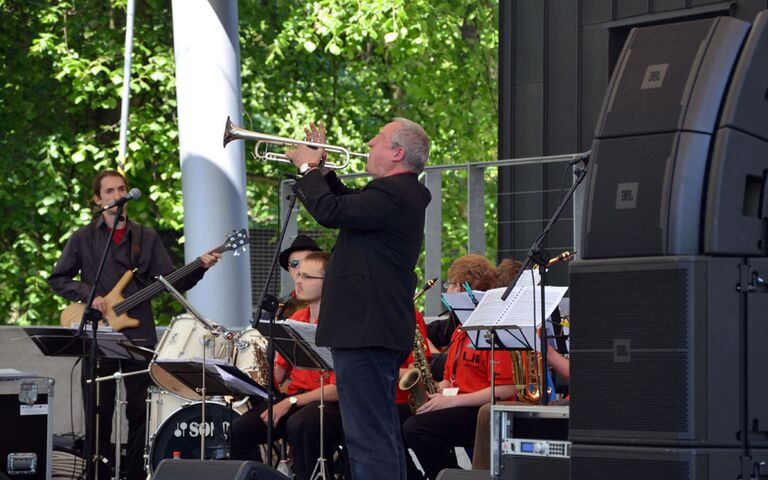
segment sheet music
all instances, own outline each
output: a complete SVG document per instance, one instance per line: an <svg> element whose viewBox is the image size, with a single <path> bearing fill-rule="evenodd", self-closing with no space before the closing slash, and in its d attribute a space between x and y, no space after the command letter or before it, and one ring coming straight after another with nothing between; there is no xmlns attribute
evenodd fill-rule
<svg viewBox="0 0 768 480"><path fill-rule="evenodd" d="M318 356L333 370L333 361L330 348L317 346L315 340L317 325L305 322L301 322L294 320L288 319L281 321L276 321L275 324L284 324L291 328L303 341L307 343Z"/></svg>
<svg viewBox="0 0 768 480"><path fill-rule="evenodd" d="M467 320L476 306L469 296L466 292L458 292L454 293L444 293L443 296L445 300L450 306L462 324ZM486 292L473 290L473 294L478 302L480 302Z"/></svg>
<svg viewBox="0 0 768 480"><path fill-rule="evenodd" d="M506 288L488 290L463 326L493 327L505 326L512 327L520 327L542 325L539 287L516 285L506 300L501 299ZM568 287L560 287L546 286L545 291L546 300L545 311L546 319L550 316L565 295Z"/></svg>
<svg viewBox="0 0 768 480"><path fill-rule="evenodd" d="M221 378L225 384L237 390L243 394L259 396L266 399L267 397L267 393L263 388L257 387L231 374L214 363L208 363L205 368L211 368L215 370Z"/></svg>
<svg viewBox="0 0 768 480"><path fill-rule="evenodd" d="M541 278L540 274L539 269L526 269L520 277L516 285L526 286L538 286L540 282Z"/></svg>

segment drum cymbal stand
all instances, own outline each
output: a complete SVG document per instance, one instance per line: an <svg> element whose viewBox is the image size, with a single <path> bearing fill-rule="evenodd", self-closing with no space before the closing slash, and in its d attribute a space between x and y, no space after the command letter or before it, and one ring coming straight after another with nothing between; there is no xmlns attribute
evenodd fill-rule
<svg viewBox="0 0 768 480"><path fill-rule="evenodd" d="M118 369L114 374L93 379L85 380L89 384L93 382L100 383L104 381L115 381L115 440L115 457L114 464L115 480L120 480L121 457L122 437L122 410L126 402L121 399L121 389L122 379L126 377L149 373L149 369L142 370L126 373L122 373L122 369Z"/></svg>

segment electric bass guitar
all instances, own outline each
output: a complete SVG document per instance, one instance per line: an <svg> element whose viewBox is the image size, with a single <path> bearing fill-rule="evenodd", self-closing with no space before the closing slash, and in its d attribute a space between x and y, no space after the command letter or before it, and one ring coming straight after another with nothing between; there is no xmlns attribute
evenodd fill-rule
<svg viewBox="0 0 768 480"><path fill-rule="evenodd" d="M134 275L135 270L127 270L109 293L103 297L107 306L107 310L103 315L102 320L114 329L118 331L139 326L139 320L128 316L127 312L138 305L148 300L166 289L162 282L156 281L127 298L123 297L122 292L132 279ZM235 257L245 250L249 242L247 229L227 233L227 240L213 251L221 253L233 250ZM78 323L82 318L85 307L85 303L75 303L65 307L60 316L60 322L62 326L69 327L74 323ZM165 276L165 280L173 284L187 276L201 266L201 260L198 258L192 262Z"/></svg>

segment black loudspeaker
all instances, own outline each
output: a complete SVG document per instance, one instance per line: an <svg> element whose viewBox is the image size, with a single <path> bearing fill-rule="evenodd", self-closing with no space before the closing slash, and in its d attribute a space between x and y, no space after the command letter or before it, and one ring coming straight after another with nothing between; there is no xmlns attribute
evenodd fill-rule
<svg viewBox="0 0 768 480"><path fill-rule="evenodd" d="M240 461L208 460L164 459L158 466L154 473L153 480L290 480L286 476L274 469L261 463L250 461Z"/></svg>
<svg viewBox="0 0 768 480"><path fill-rule="evenodd" d="M585 216L582 231L582 258L606 258L663 255L693 255L701 252L700 221L711 140L732 72L749 27L748 23L731 18L720 17L680 23L633 29L627 40L609 84L596 130L584 203Z"/></svg>
<svg viewBox="0 0 768 480"><path fill-rule="evenodd" d="M570 459L544 456L512 455L502 455L500 469L500 478L503 480L539 480L543 479L552 480L570 480Z"/></svg>
<svg viewBox="0 0 768 480"><path fill-rule="evenodd" d="M715 480L745 478L765 478L752 475L753 471L765 473L765 467L758 464L768 459L768 451L752 451L752 458L744 464L748 471L743 473L739 449L693 448L683 449L632 447L616 447L593 445L573 445L571 452L571 480L578 480L667 480Z"/></svg>
<svg viewBox="0 0 768 480"><path fill-rule="evenodd" d="M707 197L704 249L705 254L723 255L768 256L768 246L766 242L766 219L768 215L768 11L763 11L756 17L738 62L724 107L714 145Z"/></svg>
<svg viewBox="0 0 768 480"><path fill-rule="evenodd" d="M740 397L739 294L735 288L740 279L740 258L682 257L659 257L579 261L571 264L571 368L570 441L583 443L685 446L710 445L738 447L740 440Z"/></svg>
<svg viewBox="0 0 768 480"><path fill-rule="evenodd" d="M490 472L487 470L475 470L453 469L443 469L437 476L436 480L486 480L490 478Z"/></svg>
<svg viewBox="0 0 768 480"><path fill-rule="evenodd" d="M754 287L748 287L747 302L744 308L747 318L746 333L747 341L747 365L745 375L747 379L747 423L749 431L749 440L750 446L764 448L768 447L768 388L768 382L765 381L766 345L768 334L768 285L755 285L757 278L768 279L768 258L748 258L742 268L744 281L752 283Z"/></svg>

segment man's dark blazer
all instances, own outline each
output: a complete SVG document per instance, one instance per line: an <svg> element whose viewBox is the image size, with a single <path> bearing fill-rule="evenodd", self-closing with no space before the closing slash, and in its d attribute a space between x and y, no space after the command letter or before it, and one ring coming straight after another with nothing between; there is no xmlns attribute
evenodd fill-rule
<svg viewBox="0 0 768 480"><path fill-rule="evenodd" d="M340 229L330 261L326 269L316 340L317 345L340 348L380 347L404 351L413 350L415 319L413 300L417 281L414 269L422 247L425 210L431 199L428 189L419 182L416 173L406 173L374 179L361 190L349 190L332 171L324 176L319 170L312 170L295 184L294 191L313 217L324 227Z"/></svg>

